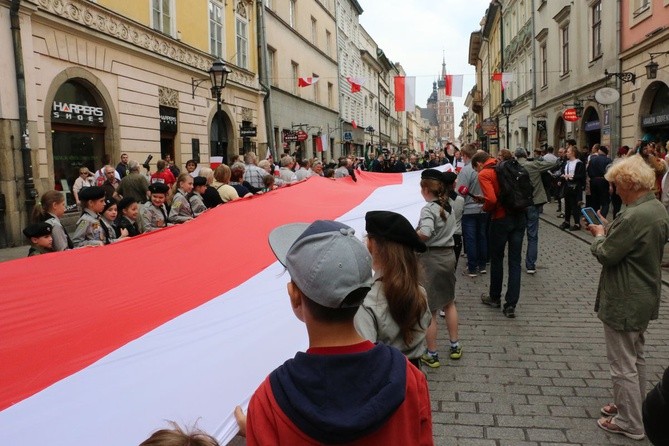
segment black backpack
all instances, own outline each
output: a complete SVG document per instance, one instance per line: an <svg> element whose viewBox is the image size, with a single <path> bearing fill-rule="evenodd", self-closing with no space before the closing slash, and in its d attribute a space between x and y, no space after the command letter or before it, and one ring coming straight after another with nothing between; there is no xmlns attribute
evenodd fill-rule
<svg viewBox="0 0 669 446"><path fill-rule="evenodd" d="M510 159L498 163L495 167L500 190L498 200L505 210L510 213L523 213L528 207L533 205L533 188L528 171L515 159Z"/></svg>

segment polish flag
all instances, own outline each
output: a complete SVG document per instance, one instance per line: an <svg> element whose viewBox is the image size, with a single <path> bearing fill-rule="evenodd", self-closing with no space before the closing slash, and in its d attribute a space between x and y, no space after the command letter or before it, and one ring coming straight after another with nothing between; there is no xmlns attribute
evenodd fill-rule
<svg viewBox="0 0 669 446"><path fill-rule="evenodd" d="M395 96L395 111L406 111L413 112L415 109L416 85L416 77L394 76Z"/></svg>
<svg viewBox="0 0 669 446"><path fill-rule="evenodd" d="M353 129L357 129L358 127L358 126L355 120L352 119L351 121L351 125Z"/></svg>
<svg viewBox="0 0 669 446"><path fill-rule="evenodd" d="M319 77L309 77L303 78L305 77L301 77L299 78L298 79L298 87L304 87L312 85L318 82L319 81Z"/></svg>
<svg viewBox="0 0 669 446"><path fill-rule="evenodd" d="M424 201L420 194L420 171L399 174L359 172L355 183L350 177L334 180L313 176L306 181L263 195L234 201L209 210L191 222L134 237L122 243L24 258L0 264L0 322L0 445L42 446L79 445L111 446L139 444L156 430L167 427L166 419L198 426L226 445L238 431L233 412L236 405L246 407L253 392L273 369L309 346L305 326L294 316L285 287L289 278L266 242L270 231L278 225L322 219L339 220L353 227L359 239L365 232L364 214L370 210L395 210L417 224ZM103 279L90 265L124 264L123 291L114 280ZM236 263L244 268L221 268L220 252L234 252ZM170 253L179 267L166 269L166 253ZM270 218L256 218L267 209L277 209ZM242 228L255 236L237 237ZM36 280L34 271L50 271ZM220 232L221 224L231 230ZM312 206L315 201L329 206Z"/></svg>
<svg viewBox="0 0 669 446"><path fill-rule="evenodd" d="M350 77L350 76L345 79L350 83L351 87L351 93L359 92L361 91L361 87L364 83L364 79L355 77Z"/></svg>
<svg viewBox="0 0 669 446"><path fill-rule="evenodd" d="M513 73L505 72L494 72L492 76L492 80L501 82L501 86L502 90L506 89L509 83L513 81L514 77Z"/></svg>
<svg viewBox="0 0 669 446"><path fill-rule="evenodd" d="M317 152L323 152L328 150L328 140L327 135L323 134L315 139L316 147Z"/></svg>
<svg viewBox="0 0 669 446"><path fill-rule="evenodd" d="M445 75L444 79L445 85L445 95L452 97L462 97L463 83L463 75Z"/></svg>

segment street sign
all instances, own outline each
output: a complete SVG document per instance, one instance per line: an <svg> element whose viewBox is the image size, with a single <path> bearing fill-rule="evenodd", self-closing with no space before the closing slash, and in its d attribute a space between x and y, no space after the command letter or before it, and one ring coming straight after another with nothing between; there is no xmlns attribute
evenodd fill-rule
<svg viewBox="0 0 669 446"><path fill-rule="evenodd" d="M287 142L297 142L298 140L298 135L295 133L285 133L284 136L284 141Z"/></svg>
<svg viewBox="0 0 669 446"><path fill-rule="evenodd" d="M297 137L297 141L305 141L308 139L308 135L305 131L301 130L298 130L296 133Z"/></svg>
<svg viewBox="0 0 669 446"><path fill-rule="evenodd" d="M562 114L564 120L570 122L574 122L578 121L579 117L578 118L577 112L575 108L569 108L565 110L564 109L563 116Z"/></svg>
<svg viewBox="0 0 669 446"><path fill-rule="evenodd" d="M494 120L490 118L486 118L481 124L481 129L482 127L483 131L489 134L493 133L493 134L497 132L497 126L495 120Z"/></svg>
<svg viewBox="0 0 669 446"><path fill-rule="evenodd" d="M344 140L347 141L351 141L353 140L353 136L352 132L344 132Z"/></svg>
<svg viewBox="0 0 669 446"><path fill-rule="evenodd" d="M256 137L257 135L257 127L242 127L240 130L240 136L243 137Z"/></svg>

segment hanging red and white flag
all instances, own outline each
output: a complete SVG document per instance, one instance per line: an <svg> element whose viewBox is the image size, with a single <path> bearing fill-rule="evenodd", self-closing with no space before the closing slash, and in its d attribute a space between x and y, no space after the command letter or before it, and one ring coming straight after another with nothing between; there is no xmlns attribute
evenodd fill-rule
<svg viewBox="0 0 669 446"><path fill-rule="evenodd" d="M492 80L501 82L501 86L502 90L506 89L506 88L510 82L512 82L514 77L513 73L505 72L494 72L492 76Z"/></svg>
<svg viewBox="0 0 669 446"><path fill-rule="evenodd" d="M186 225L178 225L134 237L125 242L96 248L64 251L1 263L0 339L0 446L86 445L111 446L139 444L158 429L168 428L167 419L189 426L194 424L216 437L221 444L227 444L238 431L233 413L236 405L246 406L253 392L273 369L309 346L305 326L293 314L285 285L289 278L266 242L271 229L283 224L328 219L342 220L354 228L359 239L365 232L365 212L372 210L396 210L415 223L425 202L420 195L420 175L359 171L356 183L349 177L334 180L313 176L304 182L252 198L238 200L208 211ZM114 280L102 280L89 266L123 263L126 292L120 292ZM222 270L216 259L222 251L235 253L235 260L245 268ZM184 262L165 275L165 253L173 253ZM236 231L220 231L220 227L244 228L255 236L241 239ZM282 209L270 218L257 218L268 209ZM160 277L160 285L147 285L147 279ZM35 271L50 271L36 280Z"/></svg>
<svg viewBox="0 0 669 446"><path fill-rule="evenodd" d="M327 135L323 134L321 135L315 139L316 147L316 151L320 153L328 150L328 140Z"/></svg>
<svg viewBox="0 0 669 446"><path fill-rule="evenodd" d="M411 77L401 76L394 76L395 98L395 111L406 111L413 112L415 109L416 85L416 77L412 76Z"/></svg>
<svg viewBox="0 0 669 446"><path fill-rule="evenodd" d="M452 97L462 97L463 85L463 75L444 75L445 89L445 95Z"/></svg>
<svg viewBox="0 0 669 446"><path fill-rule="evenodd" d="M350 76L345 79L350 83L351 87L351 93L359 92L361 91L361 87L364 83L365 82L363 78L352 77Z"/></svg>
<svg viewBox="0 0 669 446"><path fill-rule="evenodd" d="M353 118L351 121L351 125L353 129L357 129L358 126L355 120Z"/></svg>
<svg viewBox="0 0 669 446"><path fill-rule="evenodd" d="M319 81L319 77L315 76L316 77L302 77L298 78L298 87L306 87L314 84L318 82Z"/></svg>

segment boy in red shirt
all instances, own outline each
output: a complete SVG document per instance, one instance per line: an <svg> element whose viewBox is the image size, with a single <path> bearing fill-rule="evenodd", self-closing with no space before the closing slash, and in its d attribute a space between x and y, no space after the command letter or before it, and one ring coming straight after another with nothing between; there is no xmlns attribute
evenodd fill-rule
<svg viewBox="0 0 669 446"><path fill-rule="evenodd" d="M433 445L430 400L425 376L395 348L382 344L373 344L359 335L354 326L354 316L372 284L371 258L365 246L355 236L352 228L336 221L317 221L311 224L297 223L278 227L269 235L269 243L278 259L289 272L288 294L295 316L306 324L309 340L309 348L306 353L298 352L295 357L273 371L255 392L250 402L247 417L239 406L235 412L241 435L247 436L247 445L310 445L331 444L370 445Z"/></svg>

